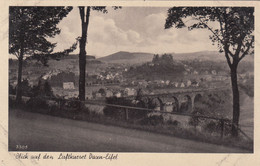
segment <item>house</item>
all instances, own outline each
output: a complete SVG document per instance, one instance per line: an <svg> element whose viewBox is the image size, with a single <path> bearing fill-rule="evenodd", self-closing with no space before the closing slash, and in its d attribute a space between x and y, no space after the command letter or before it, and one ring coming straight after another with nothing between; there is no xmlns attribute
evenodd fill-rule
<svg viewBox="0 0 260 166"><path fill-rule="evenodd" d="M109 90L106 90L105 95L107 97L112 97L113 96L113 92Z"/></svg>
<svg viewBox="0 0 260 166"><path fill-rule="evenodd" d="M221 75L227 75L227 72L223 71L219 71L218 74Z"/></svg>
<svg viewBox="0 0 260 166"><path fill-rule="evenodd" d="M120 96L121 98L121 93L119 92L117 92L113 95L119 98Z"/></svg>
<svg viewBox="0 0 260 166"><path fill-rule="evenodd" d="M132 81L131 83L132 85L136 85L138 84L134 81Z"/></svg>
<svg viewBox="0 0 260 166"><path fill-rule="evenodd" d="M206 79L205 77L206 81L212 81L212 76L208 75L207 77L206 75Z"/></svg>
<svg viewBox="0 0 260 166"><path fill-rule="evenodd" d="M125 88L124 92L127 96L131 96L135 95L136 92L135 89L127 88Z"/></svg>
<svg viewBox="0 0 260 166"><path fill-rule="evenodd" d="M101 98L102 96L102 94L100 93L96 93L95 97L97 98Z"/></svg>
<svg viewBox="0 0 260 166"><path fill-rule="evenodd" d="M177 87L179 86L179 83L178 82L174 82L174 86Z"/></svg>
<svg viewBox="0 0 260 166"><path fill-rule="evenodd" d="M78 91L68 91L65 96L64 98L67 99L71 98L75 98L78 97Z"/></svg>
<svg viewBox="0 0 260 166"><path fill-rule="evenodd" d="M86 91L85 98L89 100L94 98L93 97L93 96L91 91Z"/></svg>
<svg viewBox="0 0 260 166"><path fill-rule="evenodd" d="M139 81L138 84L139 86L144 87L146 88L148 85L147 81L143 80L141 81Z"/></svg>
<svg viewBox="0 0 260 166"><path fill-rule="evenodd" d="M86 86L92 86L93 82L92 80L86 80Z"/></svg>
<svg viewBox="0 0 260 166"><path fill-rule="evenodd" d="M214 76L215 75L217 74L216 70L212 70L211 72Z"/></svg>
<svg viewBox="0 0 260 166"><path fill-rule="evenodd" d="M75 89L74 84L73 82L63 82L63 89Z"/></svg>
<svg viewBox="0 0 260 166"><path fill-rule="evenodd" d="M188 80L187 83L187 87L191 86L191 84L192 84L190 80Z"/></svg>
<svg viewBox="0 0 260 166"><path fill-rule="evenodd" d="M193 82L192 80L191 86L196 87L200 86L199 85L199 82L195 80Z"/></svg>
<svg viewBox="0 0 260 166"><path fill-rule="evenodd" d="M184 86L186 85L182 82L180 86L182 88L186 87Z"/></svg>
<svg viewBox="0 0 260 166"><path fill-rule="evenodd" d="M88 101L89 100L93 99L93 98L92 94L86 94L85 97Z"/></svg>

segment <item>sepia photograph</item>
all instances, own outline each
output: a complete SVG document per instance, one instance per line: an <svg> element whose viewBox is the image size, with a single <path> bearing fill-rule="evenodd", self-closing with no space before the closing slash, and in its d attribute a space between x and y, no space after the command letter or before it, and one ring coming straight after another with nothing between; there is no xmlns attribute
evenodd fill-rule
<svg viewBox="0 0 260 166"><path fill-rule="evenodd" d="M8 47L9 51L8 72L8 152L115 152L156 153L254 153L254 88L255 6L250 6L171 6L162 7L152 6L9 6L8 25ZM101 157L91 153L88 157L93 159ZM110 154L109 158L117 158L117 155Z"/></svg>

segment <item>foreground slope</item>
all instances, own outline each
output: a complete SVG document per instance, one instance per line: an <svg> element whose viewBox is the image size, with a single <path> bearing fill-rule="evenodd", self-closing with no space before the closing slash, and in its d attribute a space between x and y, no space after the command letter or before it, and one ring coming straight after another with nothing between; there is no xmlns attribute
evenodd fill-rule
<svg viewBox="0 0 260 166"><path fill-rule="evenodd" d="M178 152L249 152L245 150L227 147L206 143L199 142L168 136L142 131L111 126L107 126L98 124L55 117L39 114L27 112L20 110L15 110L11 109L9 112L9 150L14 152L16 145L28 145L28 151L70 151L101 152Z"/></svg>

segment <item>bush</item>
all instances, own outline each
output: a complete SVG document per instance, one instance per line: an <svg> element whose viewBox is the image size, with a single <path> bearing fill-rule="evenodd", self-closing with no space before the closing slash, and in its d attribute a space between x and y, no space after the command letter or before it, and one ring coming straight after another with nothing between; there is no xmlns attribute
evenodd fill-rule
<svg viewBox="0 0 260 166"><path fill-rule="evenodd" d="M180 122L176 120L168 120L166 123L166 124L175 126L179 126L180 124Z"/></svg>
<svg viewBox="0 0 260 166"><path fill-rule="evenodd" d="M221 126L219 122L217 121L211 121L205 125L203 129L207 132L210 133L216 133L221 132Z"/></svg>
<svg viewBox="0 0 260 166"><path fill-rule="evenodd" d="M229 99L231 98L230 93L227 91L220 91L218 92L214 92L214 94L207 94L198 101L195 101L195 105L193 114L199 115L203 115L215 117L221 117L219 116L226 118L229 116L229 112L230 106L231 104Z"/></svg>
<svg viewBox="0 0 260 166"><path fill-rule="evenodd" d="M195 127L199 125L200 121L198 117L194 116L192 116L189 121L188 123L190 126L194 126Z"/></svg>
<svg viewBox="0 0 260 166"><path fill-rule="evenodd" d="M26 104L24 100L22 100L19 104L16 102L16 98L14 97L10 97L9 95L9 108L25 108L26 106Z"/></svg>
<svg viewBox="0 0 260 166"><path fill-rule="evenodd" d="M48 108L48 104L47 103L45 98L44 100L44 98L40 96L35 96L37 97L31 97L27 103L26 104L29 109L40 109L38 108L42 109L46 109Z"/></svg>
<svg viewBox="0 0 260 166"><path fill-rule="evenodd" d="M204 131L205 131L211 134L214 133L219 133L220 135L221 131L221 122L219 121L213 120L209 120L211 121L206 121L208 122L204 123L203 127ZM232 130L231 124L229 121L228 123L226 122L222 125L224 125L223 127L223 131L224 133L222 134L226 135L224 136L231 135L231 128Z"/></svg>
<svg viewBox="0 0 260 166"><path fill-rule="evenodd" d="M154 125L152 126L160 125L164 124L164 120L162 115L154 115L143 119L140 123L142 125Z"/></svg>
<svg viewBox="0 0 260 166"><path fill-rule="evenodd" d="M106 116L118 119L124 119L126 115L126 111L125 108L122 108L110 106L106 106L103 111L105 116ZM145 106L141 103L137 104L134 104L130 101L123 98L111 97L109 98L107 98L106 101L109 104L120 105L127 106L143 108ZM134 120L146 117L147 113L147 111L146 110L128 109L128 115L129 119Z"/></svg>
<svg viewBox="0 0 260 166"><path fill-rule="evenodd" d="M16 93L16 88L11 85L9 81L9 96L10 94L15 95Z"/></svg>

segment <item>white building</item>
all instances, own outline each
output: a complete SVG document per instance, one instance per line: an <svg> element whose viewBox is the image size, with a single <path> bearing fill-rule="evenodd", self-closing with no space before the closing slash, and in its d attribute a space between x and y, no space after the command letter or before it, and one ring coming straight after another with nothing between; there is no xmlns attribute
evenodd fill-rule
<svg viewBox="0 0 260 166"><path fill-rule="evenodd" d="M174 84L175 87L178 87L179 85L178 81L177 83L176 81Z"/></svg>
<svg viewBox="0 0 260 166"><path fill-rule="evenodd" d="M106 97L110 97L114 95L113 94L112 91L108 90L106 90Z"/></svg>
<svg viewBox="0 0 260 166"><path fill-rule="evenodd" d="M185 84L182 82L180 86L181 88L185 87Z"/></svg>
<svg viewBox="0 0 260 166"><path fill-rule="evenodd" d="M136 91L134 90L136 89L126 88L124 91L127 96L131 96L135 95Z"/></svg>
<svg viewBox="0 0 260 166"><path fill-rule="evenodd" d="M86 91L86 93L85 98L89 100L94 98L93 97L93 96L91 91Z"/></svg>
<svg viewBox="0 0 260 166"><path fill-rule="evenodd" d="M121 93L120 92L116 92L114 96L119 97L121 97Z"/></svg>
<svg viewBox="0 0 260 166"><path fill-rule="evenodd" d="M67 94L63 97L66 99L79 97L78 96L78 91L69 91L65 93Z"/></svg>
<svg viewBox="0 0 260 166"><path fill-rule="evenodd" d="M102 96L102 94L100 93L96 93L95 97L97 98L101 98Z"/></svg>
<svg viewBox="0 0 260 166"><path fill-rule="evenodd" d="M189 79L187 82L187 87L191 86L192 83Z"/></svg>
<svg viewBox="0 0 260 166"><path fill-rule="evenodd" d="M63 85L63 89L75 89L74 84L73 82L64 82Z"/></svg>

